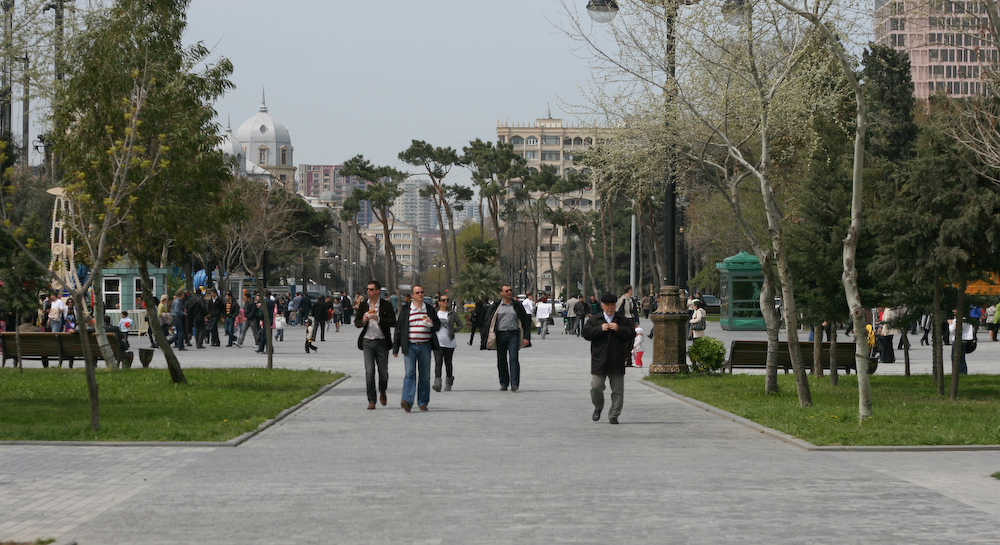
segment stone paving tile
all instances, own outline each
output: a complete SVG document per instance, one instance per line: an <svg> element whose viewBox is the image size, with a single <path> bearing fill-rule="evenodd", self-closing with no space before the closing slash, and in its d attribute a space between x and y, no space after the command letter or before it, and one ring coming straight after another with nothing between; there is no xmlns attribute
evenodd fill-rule
<svg viewBox="0 0 1000 545"><path fill-rule="evenodd" d="M465 543L915 543L1000 543L1000 513L994 507L1000 486L967 481L1000 469L997 453L868 453L806 452L697 409L634 382L642 373L630 369L621 426L590 422L586 343L556 333L523 353L522 390L516 393L497 391L495 356L461 344L456 355L456 391L431 394L430 412L405 413L398 405L403 359L390 358L390 405L367 412L360 354L353 345L357 331L348 329L320 344L320 355L281 355L280 366L340 369L355 376L238 448L199 449L79 447L0 447L4 477L0 478L0 506L11 497L8 481L43 482L52 498L71 498L67 513L28 513L14 521L11 510L0 510L0 539L13 538L55 537L80 544ZM230 366L253 353L243 349L200 350L203 366ZM106 496L110 498L100 511L84 507ZM297 348L294 328L285 337Z"/></svg>

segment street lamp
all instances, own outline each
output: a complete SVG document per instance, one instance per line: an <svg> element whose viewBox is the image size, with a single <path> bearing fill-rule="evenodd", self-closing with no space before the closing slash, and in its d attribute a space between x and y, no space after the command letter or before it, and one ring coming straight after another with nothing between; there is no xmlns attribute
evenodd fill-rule
<svg viewBox="0 0 1000 545"><path fill-rule="evenodd" d="M619 10L616 0L589 0L586 7L588 14L594 22L601 24L606 24L613 20Z"/></svg>

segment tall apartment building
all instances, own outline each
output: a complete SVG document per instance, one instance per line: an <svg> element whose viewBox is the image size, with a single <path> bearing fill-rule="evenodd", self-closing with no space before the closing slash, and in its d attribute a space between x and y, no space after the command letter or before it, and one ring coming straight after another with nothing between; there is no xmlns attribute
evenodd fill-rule
<svg viewBox="0 0 1000 545"><path fill-rule="evenodd" d="M420 196L420 190L431 185L429 180L415 177L411 177L403 181L400 185L403 194L396 198L392 207L393 213L398 221L416 226L417 230L422 234L437 232L438 228L437 214L432 198L425 198Z"/></svg>
<svg viewBox="0 0 1000 545"><path fill-rule="evenodd" d="M908 0L900 1L875 0L874 42L909 54L915 97L926 100L932 93L943 92L953 96L968 96L985 92L981 79L988 66L998 60L997 47L987 29L988 18L980 1Z"/></svg>
<svg viewBox="0 0 1000 545"><path fill-rule="evenodd" d="M337 208L341 208L345 199L350 196L355 188L366 189L367 183L354 176L346 176L342 174L343 165L318 165L300 164L298 168L298 176L296 182L296 191L302 196L317 198L323 203ZM358 224L364 227L375 221L370 205L367 201L362 201L361 210L358 215Z"/></svg>
<svg viewBox="0 0 1000 545"><path fill-rule="evenodd" d="M562 119L545 118L536 120L533 124L523 124L497 123L497 143L510 143L516 152L525 158L529 170L538 171L542 165L551 165L557 169L557 174L563 176L576 172L589 173L591 169L574 164L574 156L588 149L601 137L608 133L608 129L565 124ZM536 285L540 291L555 295L563 290L557 273L561 265L562 249L569 237L567 229L544 222L539 227L537 257ZM594 210L600 206L599 200L592 188L561 196L553 205L585 211ZM550 236L552 241L552 268L549 261Z"/></svg>

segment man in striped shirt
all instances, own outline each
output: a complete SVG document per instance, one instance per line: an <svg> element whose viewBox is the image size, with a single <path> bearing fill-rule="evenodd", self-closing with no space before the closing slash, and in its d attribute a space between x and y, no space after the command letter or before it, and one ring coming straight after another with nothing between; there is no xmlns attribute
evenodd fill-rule
<svg viewBox="0 0 1000 545"><path fill-rule="evenodd" d="M415 398L421 411L426 411L430 394L430 365L435 335L440 326L440 321L435 311L428 311L424 301L424 288L415 284L412 288L412 301L402 306L396 324L393 347L394 357L398 357L399 350L403 351L405 371L402 392L401 407L409 413Z"/></svg>

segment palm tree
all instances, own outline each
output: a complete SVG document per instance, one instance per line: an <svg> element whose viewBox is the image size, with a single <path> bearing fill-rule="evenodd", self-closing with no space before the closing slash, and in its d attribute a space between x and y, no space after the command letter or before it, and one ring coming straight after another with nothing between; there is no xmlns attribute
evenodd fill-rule
<svg viewBox="0 0 1000 545"><path fill-rule="evenodd" d="M480 263L469 263L459 271L458 280L454 291L464 300L475 300L480 299L487 300L497 295L502 282L499 270L495 265Z"/></svg>
<svg viewBox="0 0 1000 545"><path fill-rule="evenodd" d="M495 264L499 255L497 241L494 239L490 239L480 236L471 239L465 242L462 249L464 257L469 264Z"/></svg>

